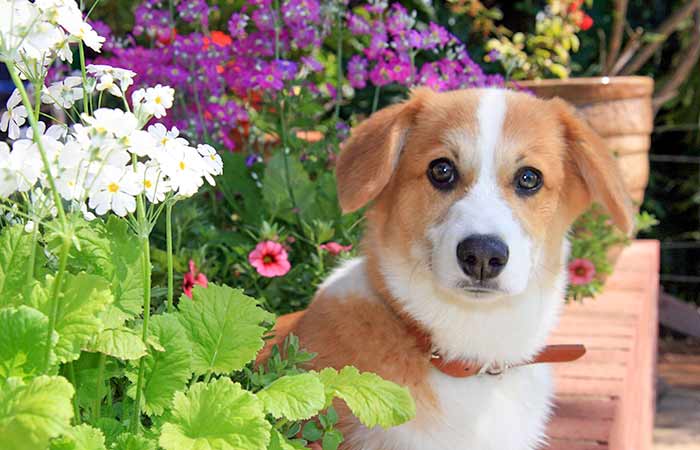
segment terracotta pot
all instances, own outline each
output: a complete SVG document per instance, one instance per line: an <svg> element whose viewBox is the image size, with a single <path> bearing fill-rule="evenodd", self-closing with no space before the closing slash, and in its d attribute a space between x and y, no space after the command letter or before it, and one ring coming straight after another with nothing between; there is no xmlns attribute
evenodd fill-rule
<svg viewBox="0 0 700 450"><path fill-rule="evenodd" d="M559 97L573 104L596 132L600 134L608 145L609 150L616 155L623 173L624 182L633 201L638 207L642 203L649 176L649 162L648 155L653 127L653 117L652 98L654 83L653 78L638 76L619 77L572 78L565 80L554 79L518 82L518 84L534 92L537 96L545 98Z"/></svg>

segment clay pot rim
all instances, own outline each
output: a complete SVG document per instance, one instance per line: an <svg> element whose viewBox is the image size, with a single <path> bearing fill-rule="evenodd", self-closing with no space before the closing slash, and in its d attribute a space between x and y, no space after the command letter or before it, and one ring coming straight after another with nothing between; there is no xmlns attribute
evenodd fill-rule
<svg viewBox="0 0 700 450"><path fill-rule="evenodd" d="M654 79L646 76L617 76L613 77L588 77L561 79L528 80L513 82L520 87L531 90L538 96L546 98L561 97L578 106L601 102L638 98L648 98L650 102L654 87Z"/></svg>
<svg viewBox="0 0 700 450"><path fill-rule="evenodd" d="M605 86L618 87L621 85L635 85L648 87L650 93L653 91L654 79L647 76L599 76L597 77L573 77L565 79L548 79L528 80L514 81L513 84L518 84L525 87L536 86L552 87L557 86Z"/></svg>

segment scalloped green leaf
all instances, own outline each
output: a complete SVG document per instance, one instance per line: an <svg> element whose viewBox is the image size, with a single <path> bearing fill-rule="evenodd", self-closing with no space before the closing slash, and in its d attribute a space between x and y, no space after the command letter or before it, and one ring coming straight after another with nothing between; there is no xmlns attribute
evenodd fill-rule
<svg viewBox="0 0 700 450"><path fill-rule="evenodd" d="M23 225L15 225L10 227L4 227L0 232L0 306L19 305L23 304L23 291L27 284L27 261L29 261L32 247L32 235L24 231ZM36 251L35 256L37 263L41 260L42 252Z"/></svg>
<svg viewBox="0 0 700 450"><path fill-rule="evenodd" d="M164 423L159 441L160 446L167 450L196 449L239 450L265 450L270 440L270 424L265 418L262 402L253 394L245 390L238 384L227 378L221 378L209 383L195 383L187 393L179 392L175 395L174 404L169 420Z"/></svg>
<svg viewBox="0 0 700 450"><path fill-rule="evenodd" d="M143 301L143 279L141 267L141 247L136 235L129 230L128 225L124 220L111 216L106 223L100 220L89 221L73 216L74 231L78 245L72 247L69 256L69 266L73 272L84 271L88 273L101 276L108 280L114 300L99 316L107 328L117 328L125 322L141 313ZM49 232L47 236L47 245L55 253L60 245L60 236Z"/></svg>
<svg viewBox="0 0 700 450"><path fill-rule="evenodd" d="M325 405L325 396L324 385L315 373L304 373L296 375L289 375L279 378L256 394L263 403L267 412L278 418L284 417L290 420L305 420L317 414Z"/></svg>
<svg viewBox="0 0 700 450"><path fill-rule="evenodd" d="M129 433L123 433L118 437L113 445L112 445L110 450L156 450L156 442L153 441L143 436L140 436Z"/></svg>
<svg viewBox="0 0 700 450"><path fill-rule="evenodd" d="M50 439L69 432L70 428L70 421L73 415L71 400L74 393L73 387L66 379L56 376L40 376L27 383L18 378L10 378L0 382L0 448L16 450L34 450L47 448Z"/></svg>
<svg viewBox="0 0 700 450"><path fill-rule="evenodd" d="M46 354L45 346L48 334L48 318L38 310L25 306L17 308L6 308L0 309L0 379L11 377L25 378L35 376L43 372ZM56 360L54 348L59 337L54 331L51 341L51 349L49 355L49 368L53 367Z"/></svg>
<svg viewBox="0 0 700 450"><path fill-rule="evenodd" d="M271 430L270 441L268 446L268 450L307 450L309 448L299 442L291 441L284 437L280 432L273 428Z"/></svg>
<svg viewBox="0 0 700 450"><path fill-rule="evenodd" d="M124 360L133 360L138 359L145 355L147 351L146 345L136 331L125 327L103 329L97 336L94 341L90 343L89 348L90 351L100 352L110 356Z"/></svg>
<svg viewBox="0 0 700 450"><path fill-rule="evenodd" d="M415 404L408 389L386 380L373 373L360 373L355 367L347 366L339 372L331 368L323 369L319 375L326 389L326 403L329 404L334 396L343 399L355 416L366 426L370 428L378 425L384 428L400 425L412 419L415 415Z"/></svg>
<svg viewBox="0 0 700 450"><path fill-rule="evenodd" d="M99 276L83 273L75 275L67 273L64 277L58 299L59 303L57 310L55 329L59 336L55 352L60 363L72 361L78 358L81 350L85 348L92 337L99 333L104 326L98 317L113 300L107 280ZM55 279L47 274L44 284L35 284L32 294L32 305L43 313L48 316L52 308L52 304L49 293L51 292Z"/></svg>
<svg viewBox="0 0 700 450"><path fill-rule="evenodd" d="M160 415L171 406L175 392L182 390L191 376L191 348L184 329L175 316L171 314L165 314L152 317L149 329L149 335L157 339L164 351L154 350L148 353L144 360L145 365L143 395L142 394L144 411L150 415ZM134 399L136 388L135 382L138 376L138 364L134 363L130 368L127 376L133 382L128 394Z"/></svg>
<svg viewBox="0 0 700 450"><path fill-rule="evenodd" d="M193 300L182 294L179 305L180 311L178 316L185 329L192 348L192 370L197 375L212 373L220 374L239 370L252 360L264 344L262 337L266 330L260 323L274 320L274 316L260 308L256 300L243 294L241 290L212 284L205 288L197 285L193 291Z"/></svg>
<svg viewBox="0 0 700 450"><path fill-rule="evenodd" d="M105 443L105 436L101 431L86 424L82 424L71 428L64 436L52 440L48 450L106 450Z"/></svg>

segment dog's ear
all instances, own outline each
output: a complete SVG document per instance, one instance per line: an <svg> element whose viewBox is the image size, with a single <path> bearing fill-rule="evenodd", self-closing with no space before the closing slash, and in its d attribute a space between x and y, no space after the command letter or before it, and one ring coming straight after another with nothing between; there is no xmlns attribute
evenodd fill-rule
<svg viewBox="0 0 700 450"><path fill-rule="evenodd" d="M410 100L380 110L353 129L348 140L342 144L336 167L337 188L340 205L344 213L356 211L378 196L389 182L396 166L409 129L425 95L429 95L428 90L413 91Z"/></svg>
<svg viewBox="0 0 700 450"><path fill-rule="evenodd" d="M631 202L623 181L622 175L617 162L601 138L583 119L578 116L573 107L558 97L550 101L556 110L563 129L563 136L567 146L567 158L568 172L573 172L573 176L567 180L568 188L577 191L576 199L572 199L577 214L583 213L594 202L599 202L605 207L611 216L614 223L625 233L631 233L633 226L633 216Z"/></svg>

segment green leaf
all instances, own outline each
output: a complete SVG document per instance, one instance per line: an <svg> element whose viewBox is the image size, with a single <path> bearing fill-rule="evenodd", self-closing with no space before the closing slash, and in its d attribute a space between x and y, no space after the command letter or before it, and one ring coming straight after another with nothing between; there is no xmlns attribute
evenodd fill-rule
<svg viewBox="0 0 700 450"><path fill-rule="evenodd" d="M22 224L3 228L0 234L0 307L11 305L22 305L22 292L27 283L27 262L30 257L32 245L32 235L25 232Z"/></svg>
<svg viewBox="0 0 700 450"><path fill-rule="evenodd" d="M65 436L52 440L48 450L105 450L105 437L101 431L86 424L81 424L70 429Z"/></svg>
<svg viewBox="0 0 700 450"><path fill-rule="evenodd" d="M302 432L302 436L306 441L314 442L319 440L323 437L323 432L314 421L308 421L303 427Z"/></svg>
<svg viewBox="0 0 700 450"><path fill-rule="evenodd" d="M112 302L112 298L107 281L103 277L82 273L75 275L66 273L59 294L55 330L60 335L56 348L56 354L60 363L72 361L78 358L80 351L86 347L90 339L102 330L103 325L97 316ZM32 305L48 316L52 307L49 294L52 288L55 279L47 274L44 284L36 284L32 292Z"/></svg>
<svg viewBox="0 0 700 450"><path fill-rule="evenodd" d="M239 290L213 284L206 288L197 285L193 291L193 300L182 294L180 301L180 311L179 318L185 329L192 348L192 369L197 376L211 372L218 374L239 370L255 357L264 344L262 337L266 329L260 325L261 322L274 320L274 316L260 308L255 300L245 295Z"/></svg>
<svg viewBox="0 0 700 450"><path fill-rule="evenodd" d="M264 210L260 206L259 201L261 194L260 189L255 180L252 178L250 170L245 163L246 156L242 153L225 152L221 155L226 169L222 175L217 179L217 183L225 199L233 211L239 215L242 222L251 225L258 224Z"/></svg>
<svg viewBox="0 0 700 450"><path fill-rule="evenodd" d="M150 415L160 415L171 406L175 392L183 389L191 376L191 347L183 327L173 314L165 314L152 317L149 327L149 335L157 339L164 351L151 351L144 358L145 369L144 374L143 400L144 411ZM127 376L133 383L128 393L133 398L135 397L136 383L138 376L138 364L133 364Z"/></svg>
<svg viewBox="0 0 700 450"><path fill-rule="evenodd" d="M324 385L320 381L316 373L304 373L296 375L289 375L279 378L257 393L258 398L263 401L266 411L278 419L282 417L292 420L305 420L315 415L325 406L325 398Z"/></svg>
<svg viewBox="0 0 700 450"><path fill-rule="evenodd" d="M42 372L44 368L45 354L45 348L48 331L48 318L38 310L21 305L19 308L6 308L0 309L0 379L16 376L22 378L34 376ZM50 367L55 364L55 354L53 349L59 337L56 333L52 333L50 357Z"/></svg>
<svg viewBox="0 0 700 450"><path fill-rule="evenodd" d="M101 276L109 281L114 300L100 316L106 327L117 328L127 320L141 314L143 299L143 280L141 266L141 248L138 239L129 229L127 222L111 215L107 223L97 220L89 222L79 217L72 217L77 244L71 248L69 266L73 272L84 271L88 273ZM47 232L47 246L55 252L60 245L60 236Z"/></svg>
<svg viewBox="0 0 700 450"><path fill-rule="evenodd" d="M334 395L344 400L355 416L366 426L370 428L378 425L384 428L400 425L415 417L415 404L407 388L399 386L372 373L360 373L355 367L348 366L338 372L330 367L320 372L320 378L326 387L327 403L328 405Z"/></svg>
<svg viewBox="0 0 700 450"><path fill-rule="evenodd" d="M123 433L118 437L113 445L112 444L111 450L156 450L156 443L144 437L128 433Z"/></svg>
<svg viewBox="0 0 700 450"><path fill-rule="evenodd" d="M264 202L272 213L290 222L294 220L294 205L291 200L290 189L293 194L300 215L307 221L317 218L316 209L316 190L313 182L311 182L303 166L296 157L289 155L285 157L284 150L280 149L268 162L265 171L262 190Z"/></svg>
<svg viewBox="0 0 700 450"><path fill-rule="evenodd" d="M271 430L270 441L268 446L268 450L309 450L306 446L299 442L291 441L286 438L274 428Z"/></svg>
<svg viewBox="0 0 700 450"><path fill-rule="evenodd" d="M146 346L137 332L125 327L111 329L106 329L99 333L94 342L90 342L89 350L103 353L110 356L124 360L131 360L138 359L146 354Z"/></svg>
<svg viewBox="0 0 700 450"><path fill-rule="evenodd" d="M196 382L187 393L178 392L175 396L171 419L163 425L159 443L165 450L199 449L236 450L265 450L270 439L270 424L265 418L262 403L255 396L227 378L220 378L208 384Z"/></svg>
<svg viewBox="0 0 700 450"><path fill-rule="evenodd" d="M73 414L71 401L74 391L70 383L61 377L40 376L25 384L18 378L10 378L0 382L0 448L16 450L32 450L43 449L47 447L51 438L69 432L71 419Z"/></svg>
<svg viewBox="0 0 700 450"><path fill-rule="evenodd" d="M326 432L323 437L322 444L322 450L337 450L339 446L343 441L344 439L340 431L335 429Z"/></svg>

